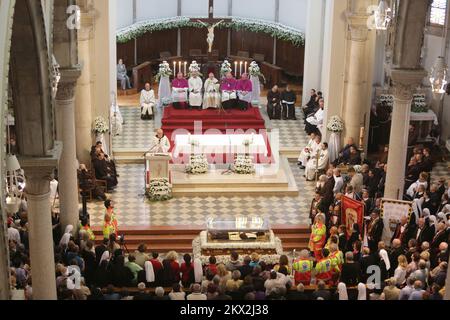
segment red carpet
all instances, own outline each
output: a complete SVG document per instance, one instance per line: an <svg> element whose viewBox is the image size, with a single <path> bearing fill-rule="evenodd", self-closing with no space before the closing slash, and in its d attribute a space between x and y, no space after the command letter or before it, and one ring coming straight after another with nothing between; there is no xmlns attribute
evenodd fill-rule
<svg viewBox="0 0 450 320"><path fill-rule="evenodd" d="M193 134L216 134L220 132L228 134L244 134L247 130L252 129L257 133L265 135L265 122L260 113L259 108L255 107L250 108L246 111L234 109L219 113L219 111L214 109L199 110L176 109L171 106L165 108L162 120L162 128L166 136L171 140L173 150L175 138L172 133L178 129L183 129ZM257 163L267 162L266 157L262 158L258 155L256 161ZM269 153L269 158L271 158L271 149L269 143L267 142ZM198 122L196 126L194 122ZM212 129L216 132L211 131Z"/></svg>

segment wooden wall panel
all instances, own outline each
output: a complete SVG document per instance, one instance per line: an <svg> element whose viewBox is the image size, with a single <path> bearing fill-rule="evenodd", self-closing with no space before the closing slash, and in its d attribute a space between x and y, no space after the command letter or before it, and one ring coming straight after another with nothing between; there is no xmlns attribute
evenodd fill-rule
<svg viewBox="0 0 450 320"><path fill-rule="evenodd" d="M171 52L172 56L175 56L177 53L177 29L173 29L169 30L165 30L157 32L145 34L138 38L137 39L138 44L137 49L138 64L155 59L159 59L160 52L167 51Z"/></svg>
<svg viewBox="0 0 450 320"><path fill-rule="evenodd" d="M231 55L237 55L237 51L248 51L251 59L255 53L264 54L265 56L265 61L271 63L273 62L273 38L269 35L262 33L258 33L242 30L237 31L232 29L231 42Z"/></svg>
<svg viewBox="0 0 450 320"><path fill-rule="evenodd" d="M123 59L125 65L129 68L135 65L134 48L135 44L134 39L126 43L118 44L117 45L117 60L122 59Z"/></svg>
<svg viewBox="0 0 450 320"><path fill-rule="evenodd" d="M276 65L282 68L289 74L297 76L303 76L304 68L304 47L295 47L289 42L281 40L277 40L277 48Z"/></svg>
<svg viewBox="0 0 450 320"><path fill-rule="evenodd" d="M207 54L208 46L206 41L207 33L207 28L198 29L200 28L181 28L181 55L186 58L189 58L189 49L200 49L202 52L202 54ZM215 28L215 36L213 48L215 50L219 50L219 57L224 58L227 54L228 29L221 29Z"/></svg>

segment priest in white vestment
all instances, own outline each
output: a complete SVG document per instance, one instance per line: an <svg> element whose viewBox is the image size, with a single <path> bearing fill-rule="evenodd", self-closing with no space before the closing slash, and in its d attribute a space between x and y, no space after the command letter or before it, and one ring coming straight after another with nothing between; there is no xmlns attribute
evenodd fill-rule
<svg viewBox="0 0 450 320"><path fill-rule="evenodd" d="M323 128L324 112L324 101L325 100L321 99L319 101L319 105L320 107L316 113L312 116L308 117L306 120L306 125L305 130L309 136L313 131L317 134L321 134L322 126Z"/></svg>
<svg viewBox="0 0 450 320"><path fill-rule="evenodd" d="M308 143L305 148L301 151L300 155L298 158L298 165L301 166L301 169L304 169L312 153L316 151L316 150L319 146L321 141L320 136L318 136L314 133L310 133L310 139Z"/></svg>
<svg viewBox="0 0 450 320"><path fill-rule="evenodd" d="M140 98L141 114L141 119L144 120L152 119L153 117L153 108L156 104L156 101L154 91L151 87L149 83L145 83L145 90L144 88L141 92Z"/></svg>
<svg viewBox="0 0 450 320"><path fill-rule="evenodd" d="M153 135L150 149L150 153L168 153L171 147L169 139L165 135L162 129L157 129L156 131L156 135Z"/></svg>
<svg viewBox="0 0 450 320"><path fill-rule="evenodd" d="M310 160L307 162L306 167L306 177L307 181L311 181L315 179L316 170L324 170L328 167L329 163L328 145L325 141L316 150L311 156Z"/></svg>
<svg viewBox="0 0 450 320"><path fill-rule="evenodd" d="M215 78L214 73L210 72L209 77L205 82L204 87L204 92L203 109L214 108L219 108L220 106L221 101L220 92L220 85L219 81Z"/></svg>
<svg viewBox="0 0 450 320"><path fill-rule="evenodd" d="M203 83L202 79L199 76L197 71L194 71L189 79L188 83L189 85L189 106L192 110L192 108L201 109L203 99L202 95Z"/></svg>

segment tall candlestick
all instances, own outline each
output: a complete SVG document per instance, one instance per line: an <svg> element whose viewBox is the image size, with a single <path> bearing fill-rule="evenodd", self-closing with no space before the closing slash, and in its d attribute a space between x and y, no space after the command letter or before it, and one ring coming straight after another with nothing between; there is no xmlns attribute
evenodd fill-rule
<svg viewBox="0 0 450 320"><path fill-rule="evenodd" d="M184 64L184 74L187 75L187 71L186 73L187 69L187 61L185 61Z"/></svg>
<svg viewBox="0 0 450 320"><path fill-rule="evenodd" d="M182 72L182 63L180 60L178 64L179 70L179 72Z"/></svg>
<svg viewBox="0 0 450 320"><path fill-rule="evenodd" d="M235 67L234 76L237 77L237 66L238 62L236 60L235 63Z"/></svg>
<svg viewBox="0 0 450 320"><path fill-rule="evenodd" d="M243 61L240 61L240 72L239 74L241 77L242 73Z"/></svg>
<svg viewBox="0 0 450 320"><path fill-rule="evenodd" d="M176 75L176 61L174 61L173 64L173 72L175 78Z"/></svg>
<svg viewBox="0 0 450 320"><path fill-rule="evenodd" d="M248 70L247 69L248 62L246 60L245 64L244 73L247 73Z"/></svg>
<svg viewBox="0 0 450 320"><path fill-rule="evenodd" d="M365 128L366 127L360 127L360 138L359 145L360 149L363 149L364 145Z"/></svg>

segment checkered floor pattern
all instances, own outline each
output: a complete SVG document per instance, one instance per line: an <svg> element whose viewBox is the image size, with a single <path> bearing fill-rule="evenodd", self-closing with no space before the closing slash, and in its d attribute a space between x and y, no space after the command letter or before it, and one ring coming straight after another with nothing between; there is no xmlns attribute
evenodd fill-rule
<svg viewBox="0 0 450 320"><path fill-rule="evenodd" d="M155 129L155 120L144 120L146 121L140 119L141 112L139 107L120 107L121 112L124 122L122 134L113 137L113 144L114 148L120 149L127 148L134 148L145 149L150 147L150 141L149 137L152 136Z"/></svg>

